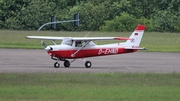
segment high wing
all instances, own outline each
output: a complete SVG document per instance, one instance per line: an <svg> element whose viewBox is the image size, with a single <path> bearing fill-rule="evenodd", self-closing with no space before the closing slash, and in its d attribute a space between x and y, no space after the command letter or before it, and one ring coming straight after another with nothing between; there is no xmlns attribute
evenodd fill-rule
<svg viewBox="0 0 180 101"><path fill-rule="evenodd" d="M24 38L31 39L35 39L50 40L62 40L66 38L67 38L78 41L83 40L84 41L85 40L89 41L98 40L132 40L130 38L122 37L58 37L44 36L27 36Z"/></svg>
<svg viewBox="0 0 180 101"><path fill-rule="evenodd" d="M27 36L24 38L31 39L37 39L50 40L62 40L66 37L53 37L49 36L51 37L43 36Z"/></svg>

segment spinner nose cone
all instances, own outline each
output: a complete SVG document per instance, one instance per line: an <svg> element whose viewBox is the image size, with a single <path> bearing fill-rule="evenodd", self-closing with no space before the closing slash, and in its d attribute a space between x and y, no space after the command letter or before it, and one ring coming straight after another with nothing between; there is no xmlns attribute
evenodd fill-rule
<svg viewBox="0 0 180 101"><path fill-rule="evenodd" d="M48 46L44 49L48 51L52 51L54 49L52 47Z"/></svg>

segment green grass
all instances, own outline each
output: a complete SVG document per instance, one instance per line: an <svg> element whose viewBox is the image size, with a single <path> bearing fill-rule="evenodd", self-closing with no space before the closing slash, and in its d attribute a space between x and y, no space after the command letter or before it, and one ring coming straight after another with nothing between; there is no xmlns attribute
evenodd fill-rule
<svg viewBox="0 0 180 101"><path fill-rule="evenodd" d="M90 74L84 73L79 74L77 73L0 73L0 100L3 101L60 101L117 101L179 101L180 97L180 74L175 73L167 74L157 74L149 73L145 74L131 73L88 73Z"/></svg>
<svg viewBox="0 0 180 101"><path fill-rule="evenodd" d="M43 47L40 43L40 40L36 40L32 39L33 40L27 39L25 39L25 36L29 35L46 36L54 36L73 37L82 37L86 36L88 32L63 32L43 31L39 32L35 31L11 31L1 30L0 33L0 48L28 48L39 49L43 49ZM180 52L180 33L155 33L145 32L144 36L141 43L141 47L145 47L149 49L148 51L155 52ZM97 37L116 36L129 37L131 33L132 32L124 32L126 33L120 32L92 32L87 36ZM113 43L118 41L97 41L95 43L100 44ZM54 44L50 41L44 41L48 44ZM60 43L60 41L57 42Z"/></svg>

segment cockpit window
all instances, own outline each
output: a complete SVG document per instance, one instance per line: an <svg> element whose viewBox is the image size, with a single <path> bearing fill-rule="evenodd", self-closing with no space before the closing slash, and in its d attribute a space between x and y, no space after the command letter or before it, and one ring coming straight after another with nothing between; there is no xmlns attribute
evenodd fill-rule
<svg viewBox="0 0 180 101"><path fill-rule="evenodd" d="M86 42L80 41L76 41L75 46L76 47L82 47L85 43Z"/></svg>
<svg viewBox="0 0 180 101"><path fill-rule="evenodd" d="M86 44L87 41L81 40L83 41L76 41L75 46L76 47L81 47L85 44ZM95 45L91 40L85 47L95 46Z"/></svg>
<svg viewBox="0 0 180 101"><path fill-rule="evenodd" d="M66 41L64 44L72 46L72 40L70 41Z"/></svg>
<svg viewBox="0 0 180 101"><path fill-rule="evenodd" d="M71 39L64 39L61 44L63 44L67 45L72 46L73 42Z"/></svg>

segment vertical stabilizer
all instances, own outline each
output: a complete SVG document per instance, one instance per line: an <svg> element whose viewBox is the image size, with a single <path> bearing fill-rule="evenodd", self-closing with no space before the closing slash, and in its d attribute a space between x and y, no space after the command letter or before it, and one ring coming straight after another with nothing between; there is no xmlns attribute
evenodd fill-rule
<svg viewBox="0 0 180 101"><path fill-rule="evenodd" d="M125 46L133 47L131 46L135 47L139 47L142 37L144 33L144 31L146 27L147 26L141 25L139 24L129 38L133 40L127 40L125 44L127 45Z"/></svg>

